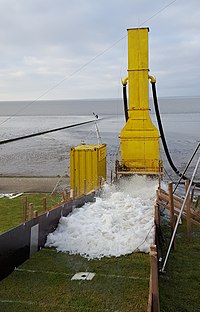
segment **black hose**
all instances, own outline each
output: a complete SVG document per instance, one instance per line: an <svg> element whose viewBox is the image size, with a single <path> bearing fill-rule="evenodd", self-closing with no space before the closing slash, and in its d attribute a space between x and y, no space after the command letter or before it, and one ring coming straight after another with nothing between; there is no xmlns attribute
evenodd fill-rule
<svg viewBox="0 0 200 312"><path fill-rule="evenodd" d="M71 128L82 125L94 122L96 122L96 120L89 120L91 121L87 121L79 123L66 126L58 128L55 128L53 129L40 132L27 135L20 137L18 137L14 138L1 141L0 140L0 145L6 144L9 143L16 141L25 139L46 134L66 129Z"/></svg>
<svg viewBox="0 0 200 312"><path fill-rule="evenodd" d="M174 164L168 149L167 143L165 137L164 132L160 115L158 104L157 96L156 91L156 87L155 82L151 82L152 86L153 99L156 115L158 124L161 137L162 142L166 156L171 167L174 171L174 172L185 180L189 180L188 179L186 176L179 172L179 171Z"/></svg>
<svg viewBox="0 0 200 312"><path fill-rule="evenodd" d="M123 95L124 109L125 119L127 123L129 117L128 114L128 110L127 99L126 84L123 84Z"/></svg>

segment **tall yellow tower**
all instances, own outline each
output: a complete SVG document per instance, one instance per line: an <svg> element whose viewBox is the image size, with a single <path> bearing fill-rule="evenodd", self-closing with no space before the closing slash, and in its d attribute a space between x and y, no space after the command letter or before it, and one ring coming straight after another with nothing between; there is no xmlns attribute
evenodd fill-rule
<svg viewBox="0 0 200 312"><path fill-rule="evenodd" d="M128 119L124 127L121 131L120 137L121 157L121 161L118 166L118 172L125 173L157 174L159 173L159 134L157 129L152 122L149 115L149 94L148 89L149 83L148 54L148 28L136 28L132 29L128 29L128 76L124 79L123 84L128 83Z"/></svg>

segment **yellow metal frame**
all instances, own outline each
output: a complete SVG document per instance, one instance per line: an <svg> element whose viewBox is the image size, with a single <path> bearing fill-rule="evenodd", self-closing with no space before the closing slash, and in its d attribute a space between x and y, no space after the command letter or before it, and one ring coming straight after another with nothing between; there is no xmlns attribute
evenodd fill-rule
<svg viewBox="0 0 200 312"><path fill-rule="evenodd" d="M128 100L128 120L121 132L120 137L121 156L120 169L121 172L152 174L158 174L160 169L159 154L159 134L157 129L152 122L149 115L149 100L148 87L149 83L148 81L149 77L148 60L148 28L137 28L135 29L128 29L128 76L121 82L124 84L128 84L129 102ZM151 75L149 79L153 78Z"/></svg>

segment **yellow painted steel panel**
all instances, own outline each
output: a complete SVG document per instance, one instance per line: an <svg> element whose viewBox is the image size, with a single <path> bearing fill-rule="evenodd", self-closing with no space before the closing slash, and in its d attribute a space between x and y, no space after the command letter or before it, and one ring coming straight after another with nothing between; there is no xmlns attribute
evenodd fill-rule
<svg viewBox="0 0 200 312"><path fill-rule="evenodd" d="M87 193L100 187L100 180L106 180L106 144L95 144L97 145L92 144L90 145L82 144L82 145L72 148L70 152L70 188L74 190L75 194L78 196Z"/></svg>
<svg viewBox="0 0 200 312"><path fill-rule="evenodd" d="M128 83L129 89L128 112L129 118L121 132L120 136L121 158L121 170L128 171L135 173L149 172L150 174L159 173L160 168L159 159L159 134L157 129L153 124L149 115L148 72L149 72L148 65L148 28L128 29Z"/></svg>

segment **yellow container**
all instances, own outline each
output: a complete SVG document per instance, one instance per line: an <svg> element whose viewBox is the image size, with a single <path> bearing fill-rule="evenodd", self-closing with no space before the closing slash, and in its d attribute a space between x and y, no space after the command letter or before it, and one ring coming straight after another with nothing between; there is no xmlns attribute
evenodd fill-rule
<svg viewBox="0 0 200 312"><path fill-rule="evenodd" d="M74 191L75 196L81 195L97 189L101 186L102 180L106 180L106 144L98 144L94 145L94 144L89 145L83 144L76 147L71 148L70 155L70 189Z"/></svg>

